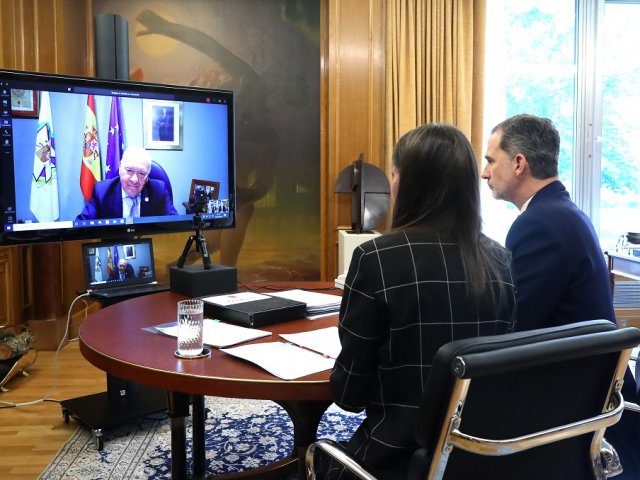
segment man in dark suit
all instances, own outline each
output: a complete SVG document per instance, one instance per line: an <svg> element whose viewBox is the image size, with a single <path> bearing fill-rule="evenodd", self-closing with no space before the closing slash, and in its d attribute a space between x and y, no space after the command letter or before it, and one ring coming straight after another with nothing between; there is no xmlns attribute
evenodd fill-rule
<svg viewBox="0 0 640 480"><path fill-rule="evenodd" d="M177 215L178 213L173 205L165 183L159 180L148 179L151 168L151 159L148 152L141 147L130 147L124 152L119 169L119 177L97 182L94 186L92 196L81 214L77 216L75 220L87 220L101 218L134 218L145 216Z"/></svg>
<svg viewBox="0 0 640 480"><path fill-rule="evenodd" d="M118 263L117 269L112 270L111 274L109 276L109 281L121 280L120 281L131 278L135 278L135 273L133 267L124 259L120 259Z"/></svg>
<svg viewBox="0 0 640 480"><path fill-rule="evenodd" d="M494 128L488 142L486 158L487 163L481 176L487 180L495 198L511 202L520 210L520 214L509 230L505 245L513 254L512 267L517 287L518 319L516 330L527 330L593 319L607 319L615 321L608 271L599 242L591 221L572 201L565 187L558 179L559 134L550 120L528 115L520 115L506 120Z"/></svg>
<svg viewBox="0 0 640 480"><path fill-rule="evenodd" d="M565 187L558 179L559 135L551 120L530 115L518 115L502 122L494 128L488 142L486 157L487 163L482 173L492 191L494 198L512 202L521 212L511 227L506 238L506 246L512 253L512 269L515 281L518 316L515 330L528 330L596 319L607 319L615 323L615 318L608 269L594 228L590 220L572 201ZM637 478L640 466L639 455L635 453L635 437L640 438L640 426L635 413L626 413L618 424L608 429L605 436L619 452L625 473L621 479ZM637 402L636 386L632 376L628 370L622 392L626 400Z"/></svg>

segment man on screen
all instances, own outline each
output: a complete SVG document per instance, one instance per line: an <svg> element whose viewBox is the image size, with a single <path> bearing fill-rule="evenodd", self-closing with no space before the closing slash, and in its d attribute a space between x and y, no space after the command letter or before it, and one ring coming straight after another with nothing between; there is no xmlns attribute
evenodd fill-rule
<svg viewBox="0 0 640 480"><path fill-rule="evenodd" d="M109 276L109 281L120 281L131 278L135 278L134 268L124 259L120 259L118 263L117 269L114 269Z"/></svg>
<svg viewBox="0 0 640 480"><path fill-rule="evenodd" d="M122 157L119 169L119 177L100 181L95 184L91 198L80 215L76 216L76 220L88 220L102 218L134 218L145 216L177 215L178 213L173 205L165 183L159 180L149 179L151 168L151 158L148 152L142 147L133 146L126 149Z"/></svg>

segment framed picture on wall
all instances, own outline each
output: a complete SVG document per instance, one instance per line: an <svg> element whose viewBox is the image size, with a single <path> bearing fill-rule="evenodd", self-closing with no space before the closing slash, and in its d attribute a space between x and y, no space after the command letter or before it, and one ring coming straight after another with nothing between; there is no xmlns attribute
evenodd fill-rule
<svg viewBox="0 0 640 480"><path fill-rule="evenodd" d="M129 259L134 259L136 258L135 249L135 245L123 245L123 250L124 258L128 260Z"/></svg>
<svg viewBox="0 0 640 480"><path fill-rule="evenodd" d="M176 101L152 100L143 100L143 116L144 146L146 149L169 150L182 150L183 125L182 102Z"/></svg>
<svg viewBox="0 0 640 480"><path fill-rule="evenodd" d="M11 89L11 113L13 116L36 117L38 116L38 92L34 90Z"/></svg>

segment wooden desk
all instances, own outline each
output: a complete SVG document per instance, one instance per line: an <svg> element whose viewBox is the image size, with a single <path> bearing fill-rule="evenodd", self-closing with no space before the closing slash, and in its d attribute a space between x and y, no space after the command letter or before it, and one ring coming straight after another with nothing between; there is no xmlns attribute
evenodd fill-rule
<svg viewBox="0 0 640 480"><path fill-rule="evenodd" d="M612 293L614 290L616 276L623 277L630 280L640 281L640 257L635 256L620 252L604 252L607 256L609 273ZM615 309L617 321L619 326L634 326L640 328L640 309L635 307L618 307Z"/></svg>
<svg viewBox="0 0 640 480"><path fill-rule="evenodd" d="M294 427L294 448L291 456L272 465L247 472L252 475L271 472L275 469L302 467L306 447L315 440L317 427L324 412L331 403L329 370L291 381L282 380L254 365L213 349L210 358L185 360L175 357L176 339L164 335L147 332L142 328L175 321L178 301L187 298L170 291L132 299L107 307L89 316L79 328L80 349L84 357L95 366L117 377L145 385L166 389L169 397L169 414L171 418L172 479L186 478L186 436L185 419L189 414L190 394L193 400L193 478L203 478L206 474L204 451L204 395L273 400L282 406L290 416ZM294 333L336 325L337 315L313 320L304 319L263 327L274 335L253 342L275 341L278 333ZM325 289L333 284L323 282L287 283L292 288Z"/></svg>
<svg viewBox="0 0 640 480"><path fill-rule="evenodd" d="M634 280L640 280L640 257L616 252L611 253L609 252L605 252L608 258L608 266L612 283L615 276L616 275L622 276Z"/></svg>

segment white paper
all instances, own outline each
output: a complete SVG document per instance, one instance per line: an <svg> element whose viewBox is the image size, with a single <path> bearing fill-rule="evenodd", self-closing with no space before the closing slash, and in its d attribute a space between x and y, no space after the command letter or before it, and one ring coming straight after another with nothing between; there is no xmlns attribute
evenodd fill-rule
<svg viewBox="0 0 640 480"><path fill-rule="evenodd" d="M342 298L335 295L297 289L268 293L270 295L301 302L307 304L307 317L311 319L319 318L323 316L333 315L339 312Z"/></svg>
<svg viewBox="0 0 640 480"><path fill-rule="evenodd" d="M338 333L338 328L334 326L311 331L291 334L280 334L281 337L290 342L300 346L320 353L328 357L336 359L341 350L341 346Z"/></svg>
<svg viewBox="0 0 640 480"><path fill-rule="evenodd" d="M271 335L271 332L222 323L218 320L206 319L203 322L203 343L217 348L228 347L240 343ZM177 337L177 325L169 325L167 326L156 326L155 329L162 333L170 336Z"/></svg>
<svg viewBox="0 0 640 480"><path fill-rule="evenodd" d="M264 295L253 292L241 292L230 294L206 297L201 300L211 303L222 306L226 306L235 304L248 302L252 301L268 299L269 296Z"/></svg>
<svg viewBox="0 0 640 480"><path fill-rule="evenodd" d="M273 375L286 380L290 380L326 370L331 369L335 361L331 359L289 343L277 342L268 342L241 346L228 349L221 349L221 351L256 364Z"/></svg>
<svg viewBox="0 0 640 480"><path fill-rule="evenodd" d="M316 292L301 290L301 288L277 292L270 292L269 295L288 299L306 303L309 310L315 307L337 306L339 308L341 301L341 296Z"/></svg>

